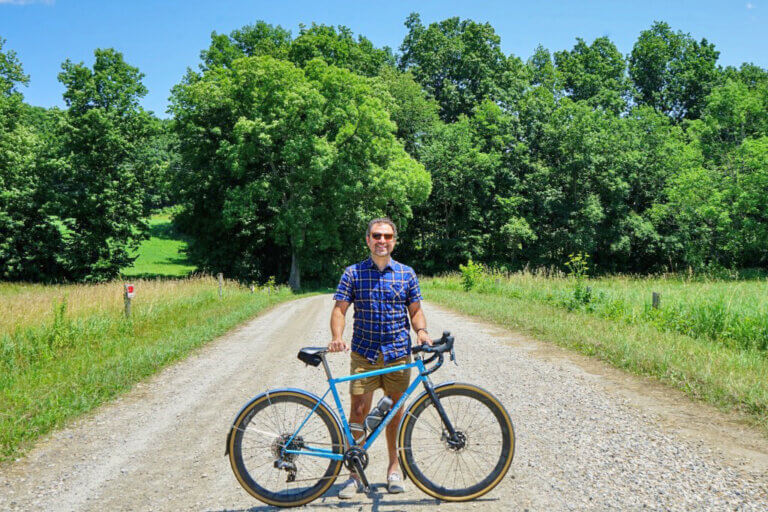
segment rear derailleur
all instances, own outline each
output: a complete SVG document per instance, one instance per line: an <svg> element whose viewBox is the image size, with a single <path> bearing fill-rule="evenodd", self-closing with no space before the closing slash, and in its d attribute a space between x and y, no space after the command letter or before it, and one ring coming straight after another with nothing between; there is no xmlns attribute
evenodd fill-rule
<svg viewBox="0 0 768 512"><path fill-rule="evenodd" d="M297 454L283 452L285 449L296 450L300 450L305 446L301 436L296 436L291 440L292 435L288 434L283 434L276 439L272 445L272 449L273 455L277 457L273 464L276 469L283 470L289 473L285 482L294 482L296 478L297 469L295 461L298 456ZM290 439L290 442L287 446L286 444Z"/></svg>

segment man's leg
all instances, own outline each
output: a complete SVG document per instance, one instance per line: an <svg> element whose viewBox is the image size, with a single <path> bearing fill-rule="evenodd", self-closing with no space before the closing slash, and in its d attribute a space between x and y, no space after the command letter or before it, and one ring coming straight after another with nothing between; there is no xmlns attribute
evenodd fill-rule
<svg viewBox="0 0 768 512"><path fill-rule="evenodd" d="M351 409L349 422L354 423L363 424L365 419L371 408L373 396L373 391L357 395L351 395ZM351 472L353 478L358 479L357 473Z"/></svg>
<svg viewBox="0 0 768 512"><path fill-rule="evenodd" d="M389 459L387 473L387 488L390 493L400 493L405 491L399 469L397 449L397 436L400 423L403 416L403 408L400 408L387 426L386 433ZM407 389L410 382L410 369L406 369L398 372L383 375L383 385L385 392L393 401L393 406L400 400ZM404 364L410 361L410 357L405 357L390 363L394 365Z"/></svg>
<svg viewBox="0 0 768 512"><path fill-rule="evenodd" d="M351 409L349 422L363 424L365 418L370 411L372 405L373 391L356 395L355 394L351 395Z"/></svg>
<svg viewBox="0 0 768 512"><path fill-rule="evenodd" d="M403 413L403 407L401 407L386 428L386 436L388 449L389 461L387 475L397 472L399 467L397 453L397 446L396 437ZM392 392L390 395L394 405L400 399L403 393L398 393Z"/></svg>
<svg viewBox="0 0 768 512"><path fill-rule="evenodd" d="M371 407L373 396L373 391L360 394L351 394L351 406L349 422L362 424ZM338 497L341 499L350 499L355 495L361 485L359 476L352 470L350 476L354 484L349 481L345 482L340 491Z"/></svg>

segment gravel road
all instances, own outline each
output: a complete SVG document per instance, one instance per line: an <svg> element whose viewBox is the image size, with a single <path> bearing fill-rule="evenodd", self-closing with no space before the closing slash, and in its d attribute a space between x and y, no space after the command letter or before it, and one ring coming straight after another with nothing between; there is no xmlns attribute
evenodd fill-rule
<svg viewBox="0 0 768 512"><path fill-rule="evenodd" d="M441 504L411 486L406 494L389 496L384 489L385 443L382 438L373 449L368 474L376 484L372 495L341 503L335 496L338 484L325 496L306 506L311 509L340 508L355 510L639 510L768 510L768 440L738 421L650 381L626 375L594 361L428 304L424 305L431 331L451 330L457 341L458 367L448 363L432 377L435 383L451 379L478 384L496 394L511 414L517 434L516 455L509 474L498 487L478 501L460 504ZM300 347L327 344L331 298L327 295L301 299L280 305L203 348L188 358L137 386L121 398L42 440L26 457L0 467L0 510L154 510L255 511L271 509L250 497L236 482L224 453L226 435L236 412L249 398L270 387L295 386L322 393L326 386L321 368L303 366L295 356ZM349 356L339 354L329 357L335 374L346 374Z"/></svg>

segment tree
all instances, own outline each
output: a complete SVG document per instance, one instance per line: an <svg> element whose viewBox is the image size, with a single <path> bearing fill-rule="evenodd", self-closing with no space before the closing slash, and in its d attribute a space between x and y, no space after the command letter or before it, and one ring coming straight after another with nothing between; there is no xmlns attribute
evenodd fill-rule
<svg viewBox="0 0 768 512"><path fill-rule="evenodd" d="M130 159L142 192L142 205L145 212L164 207L171 206L176 203L176 177L181 171L181 164L178 152L178 137L172 126L172 121L150 117L147 126L147 136L137 143L131 154Z"/></svg>
<svg viewBox="0 0 768 512"><path fill-rule="evenodd" d="M626 106L625 98L628 92L628 85L626 77L626 63L623 57L614 44L606 37L596 38L592 45L587 45L583 39L579 38L571 51L566 50L555 53L556 69L566 93L575 101L584 100L595 106L600 106L617 113L624 110Z"/></svg>
<svg viewBox="0 0 768 512"><path fill-rule="evenodd" d="M469 20L461 20L455 17L424 27L418 14L413 13L407 18L405 25L409 31L401 45L399 65L402 70L409 70L426 91L436 98L441 107L441 119L447 122L453 122L461 115L471 115L474 108L485 99L496 100L506 100L519 94L522 87L520 75L525 74L525 67L519 58L505 56L500 47L500 39L490 24L482 24Z"/></svg>
<svg viewBox="0 0 768 512"><path fill-rule="evenodd" d="M720 78L716 65L719 53L705 38L698 43L688 34L672 31L669 25L663 22L655 22L649 30L643 31L633 47L629 60L629 72L636 89L635 100L638 104L651 106L677 120L699 118L704 104L704 100Z"/></svg>
<svg viewBox="0 0 768 512"><path fill-rule="evenodd" d="M39 169L42 141L28 121L32 115L17 87L29 83L21 64L13 51L2 51L5 41L0 37L0 279L38 281L59 278L62 241L56 220L50 213L47 182Z"/></svg>
<svg viewBox="0 0 768 512"><path fill-rule="evenodd" d="M0 37L0 96L9 97L18 92L17 87L20 85L27 85L29 81L29 76L24 74L22 65L13 50L3 50L7 40Z"/></svg>
<svg viewBox="0 0 768 512"><path fill-rule="evenodd" d="M394 68L386 66L382 68L379 77L383 83L386 90L391 96L393 100L387 107L391 118L397 125L397 136L404 144L405 148L411 155L416 156L423 141L431 132L439 119L439 104L423 90L410 73L398 71Z"/></svg>
<svg viewBox="0 0 768 512"><path fill-rule="evenodd" d="M345 261L360 254L359 238L369 217L386 213L404 227L411 215L411 206L425 200L430 191L430 179L422 166L408 156L394 135L395 128L384 105L392 101L379 83L316 59L307 63L304 70L288 62L264 56L236 59L229 68L216 68L174 87L172 108L177 120L182 154L190 173L184 197L187 212L185 229L195 237L194 252L205 268L223 269L248 280L288 274L290 286L300 288L302 276L319 277L336 274ZM290 271L286 273L285 259L290 261Z"/></svg>
<svg viewBox="0 0 768 512"><path fill-rule="evenodd" d="M751 87L743 82L728 79L724 85L714 88L705 101L702 120L691 127L690 131L698 136L702 144L702 149L705 157L716 165L732 166L731 159L737 157L735 151L745 139L768 135L768 81L756 84Z"/></svg>
<svg viewBox="0 0 768 512"><path fill-rule="evenodd" d="M332 65L352 71L357 74L370 77L375 76L385 67L393 67L395 63L391 50L386 47L381 49L375 48L367 38L360 36L355 39L351 30L343 26L336 27L324 25L313 24L310 28L302 27L298 36L293 41L288 52L288 59L303 68L310 60L319 58Z"/></svg>
<svg viewBox="0 0 768 512"><path fill-rule="evenodd" d="M76 280L102 280L116 276L119 270L133 261L131 253L146 234L146 226L142 219L147 213L142 204L143 192L140 181L141 173L133 157L149 135L150 117L139 105L138 100L148 92L141 82L143 74L125 62L121 53L111 49L96 49L94 66L91 70L82 63L75 64L68 60L63 63L59 79L66 88L64 99L67 106L66 123L61 130L63 164L61 168L59 196L68 233L67 242L69 247L68 262L70 275Z"/></svg>
<svg viewBox="0 0 768 512"><path fill-rule="evenodd" d="M741 82L751 89L759 86L768 84L768 71L760 67L750 63L743 63L738 69L732 66L726 67L723 72L724 81L728 79Z"/></svg>
<svg viewBox="0 0 768 512"><path fill-rule="evenodd" d="M377 75L383 67L394 67L395 60L389 47L378 49L366 38L362 36L355 37L349 28L342 26L337 27L313 23L309 28L301 26L299 34L294 40L290 32L279 26L274 26L263 21L259 21L252 25L247 25L234 31L228 36L212 32L210 47L201 52L201 72L219 66L229 67L235 59L247 56L271 56L278 59L291 61L301 67L305 66L311 60L319 58L332 65L350 70L358 74L371 77Z"/></svg>
<svg viewBox="0 0 768 512"><path fill-rule="evenodd" d="M230 35L218 34L214 31L211 35L211 45L200 53L201 60L200 69L204 71L221 66L228 67L235 59L245 56L271 55L276 58L286 58L292 40L290 32L278 25L274 26L260 20L253 25L247 25L230 33Z"/></svg>
<svg viewBox="0 0 768 512"><path fill-rule="evenodd" d="M768 261L766 250L768 246L768 177L768 135L757 138L745 140L737 150L737 157L738 166L733 173L727 174L728 200L734 222L731 242L727 247L734 254L732 262L739 266L765 266Z"/></svg>
<svg viewBox="0 0 768 512"><path fill-rule="evenodd" d="M551 53L541 45L537 45L533 55L528 59L527 64L529 70L531 85L543 87L552 92L555 90L556 76L555 68Z"/></svg>
<svg viewBox="0 0 768 512"><path fill-rule="evenodd" d="M514 191L524 199L517 211L528 222L537 244L528 246L523 256L536 265L561 265L571 253L584 252L590 254L598 266L613 270L645 271L662 266L667 251L663 234L667 228L667 217L652 218L651 209L665 198L665 185L670 176L679 171L684 144L682 128L672 124L670 119L648 107L637 107L622 118L607 110L595 109L583 101L573 102L567 98L557 104L540 90L533 90L521 106L518 148L523 140L531 143L507 164L519 180Z"/></svg>
<svg viewBox="0 0 768 512"><path fill-rule="evenodd" d="M526 220L520 214L523 198L516 191L517 178L509 171L509 160L516 158L518 149L512 147L513 125L511 117L499 106L489 100L477 106L472 117L462 116L453 124L438 123L419 152L421 160L432 175L433 191L426 203L415 209L414 218L400 250L410 258L419 260L424 272L431 273L453 270L470 259L492 265L515 265L525 246L536 239Z"/></svg>

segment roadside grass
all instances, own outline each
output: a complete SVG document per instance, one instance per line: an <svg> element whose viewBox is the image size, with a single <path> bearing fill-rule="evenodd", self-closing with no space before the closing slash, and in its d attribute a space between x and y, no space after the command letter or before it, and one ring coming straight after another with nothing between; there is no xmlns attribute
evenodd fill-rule
<svg viewBox="0 0 768 512"><path fill-rule="evenodd" d="M124 277L176 277L185 276L196 270L195 266L188 260L184 252L187 247L187 242L174 230L171 219L171 212L162 212L151 216L149 220L150 238L142 243L137 252L137 258L131 267L125 268L121 272Z"/></svg>
<svg viewBox="0 0 768 512"><path fill-rule="evenodd" d="M274 304L297 297L285 287L254 292L226 280L220 300L216 280L208 276L184 279L137 281L130 320L123 317L122 283L56 286L0 284L0 309L5 313L0 320L0 461L19 456L40 436L64 424L69 420L111 399L137 382Z"/></svg>
<svg viewBox="0 0 768 512"><path fill-rule="evenodd" d="M766 282L724 283L687 283L683 281L616 278L586 281L591 294L604 293L623 306L596 299L590 308L591 301L574 300L575 280L564 278L549 278L521 274L502 277L486 276L474 290L464 292L458 275L423 280L422 285L427 299L451 308L531 335L606 361L630 372L654 377L683 391L690 396L713 404L724 410L738 410L745 414L768 435L768 353L750 343L745 344L723 335L731 331L696 327L697 322L735 326L741 318L757 318L762 321ZM668 307L668 314L650 307L651 290L662 292L662 311ZM707 313L714 310L728 321L707 320ZM695 309L702 302L712 309Z"/></svg>
<svg viewBox="0 0 768 512"><path fill-rule="evenodd" d="M477 280L474 292L531 300L574 311L578 310L602 317L631 324L648 322L663 331L675 332L698 338L707 338L732 347L768 351L768 281L765 277L747 280L725 280L676 276L658 277L617 276L587 279L577 279L557 274L523 272L512 274L505 274L484 272ZM458 274L433 279L433 286L460 291L462 287ZM657 309L652 307L652 292L661 293L661 307Z"/></svg>

